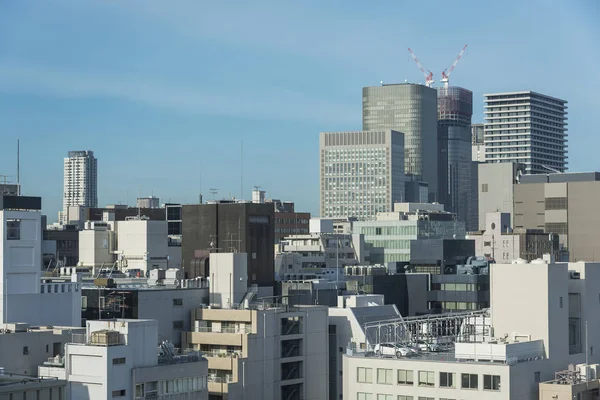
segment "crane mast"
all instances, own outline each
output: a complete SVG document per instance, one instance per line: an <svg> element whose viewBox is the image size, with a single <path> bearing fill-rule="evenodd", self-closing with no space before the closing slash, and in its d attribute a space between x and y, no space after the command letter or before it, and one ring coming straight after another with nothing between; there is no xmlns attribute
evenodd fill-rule
<svg viewBox="0 0 600 400"><path fill-rule="evenodd" d="M444 85L444 87L448 87L449 83L449 78L451 74L455 68L460 59L464 53L468 45L464 45L464 46L449 69L448 68L443 71L442 72L442 76L441 81ZM447 73L445 72L448 71Z"/></svg>
<svg viewBox="0 0 600 400"><path fill-rule="evenodd" d="M432 86L434 82L433 78L433 74L429 69L426 73L425 69L422 66L420 62L414 53L409 47L408 50L416 64L423 74L425 78L426 85L427 87L431 87Z"/></svg>

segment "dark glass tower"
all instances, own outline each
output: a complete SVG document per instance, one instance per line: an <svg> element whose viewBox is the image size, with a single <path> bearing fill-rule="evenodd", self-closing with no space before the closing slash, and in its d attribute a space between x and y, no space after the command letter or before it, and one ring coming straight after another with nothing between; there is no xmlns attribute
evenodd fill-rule
<svg viewBox="0 0 600 400"><path fill-rule="evenodd" d="M450 86L438 88L438 194L439 202L444 204L446 210L456 213L458 220L466 222L470 220L469 215L477 210L472 210L472 193L471 142L472 92L463 88ZM467 230L476 229L467 225Z"/></svg>

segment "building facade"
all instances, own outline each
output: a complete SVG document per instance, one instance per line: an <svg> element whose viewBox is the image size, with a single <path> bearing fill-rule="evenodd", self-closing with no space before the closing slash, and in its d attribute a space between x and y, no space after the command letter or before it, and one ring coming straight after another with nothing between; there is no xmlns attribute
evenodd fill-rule
<svg viewBox="0 0 600 400"><path fill-rule="evenodd" d="M587 359L588 364L597 364L600 357L594 349L599 338L600 322L592 316L600 311L597 287L600 277L600 265L592 263L556 263L549 257L529 263L522 260L516 263L492 265L490 271L490 310L451 313L412 319L367 322L364 328L368 342L364 352L357 346L349 346L344 357L344 396L351 399L454 399L475 400L484 399L537 400L540 392L539 383L553 378L555 372L570 364L581 364ZM412 343L416 342L437 343L434 349L424 346L412 356L384 356L377 345L388 343Z"/></svg>
<svg viewBox="0 0 600 400"><path fill-rule="evenodd" d="M371 221L358 221L353 223L353 233L364 235L365 242L369 247L370 260L372 264L382 264L390 262L398 262L408 264L411 259L411 241L422 239L465 239L465 223L457 220L455 214L444 212L442 205L437 204L421 205L430 209L411 210L410 208L403 208L406 203L394 205L398 211L377 214L377 220Z"/></svg>
<svg viewBox="0 0 600 400"><path fill-rule="evenodd" d="M65 220L69 206L76 206L97 207L98 202L97 183L97 160L94 156L93 151L70 151L64 161L64 183L63 206L62 213L59 213L59 223L64 224L68 222Z"/></svg>
<svg viewBox="0 0 600 400"><path fill-rule="evenodd" d="M472 137L471 135L472 153L472 161L481 162L485 162L485 155L484 132L484 123L471 124L471 129Z"/></svg>
<svg viewBox="0 0 600 400"><path fill-rule="evenodd" d="M484 231L469 233L467 237L475 242L475 255L489 259L501 263L508 263L518 258L530 261L540 258L545 254L553 254L558 260L560 251L559 240L559 235L552 233L545 233L543 229L530 229L518 228L513 230L510 219L510 213L488 213L486 220L486 227Z"/></svg>
<svg viewBox="0 0 600 400"><path fill-rule="evenodd" d="M470 215L476 211L472 210L471 167L471 146L472 134L471 130L472 104L472 92L464 88L451 86L438 88L438 202L444 204L446 210L455 213L459 221L470 222ZM475 228L467 226L467 230Z"/></svg>
<svg viewBox="0 0 600 400"><path fill-rule="evenodd" d="M504 163L482 163L478 164L478 187L477 191L478 201L478 214L479 226L478 230L484 230L486 225L486 219L488 213L500 212L509 213L511 217L511 226L515 226L514 221L514 191L515 185L519 182L524 170L524 165L510 162Z"/></svg>
<svg viewBox="0 0 600 400"><path fill-rule="evenodd" d="M589 261L600 260L600 236L597 228L600 223L600 216L595 211L600 193L600 173L593 172L589 173L573 173L553 174L534 176L523 176L520 184L514 186L514 208L515 216L514 220L515 228L532 229L542 229L547 233L554 233L558 235L561 246L569 251L569 260L574 261L582 260Z"/></svg>
<svg viewBox="0 0 600 400"><path fill-rule="evenodd" d="M80 285L76 279L72 282L72 276L60 283L42 283L42 251L41 198L20 196L0 196L0 297L2 301L0 305L0 319L1 323L24 322L33 325L48 325L79 326L81 322L80 315L81 296Z"/></svg>
<svg viewBox="0 0 600 400"><path fill-rule="evenodd" d="M423 181L427 183L429 188L429 201L437 201L438 176L437 145L437 93L435 89L419 84L383 84L382 86L363 87L363 131L395 130L404 134L404 162L407 181ZM404 199L401 201L421 201L417 199Z"/></svg>
<svg viewBox="0 0 600 400"><path fill-rule="evenodd" d="M567 170L567 101L530 91L485 94L485 140L486 162L505 162L510 161L524 164L526 174L543 174L552 171L563 172Z"/></svg>
<svg viewBox="0 0 600 400"><path fill-rule="evenodd" d="M115 398L126 400L156 398L154 399L208 400L207 379L207 361L199 352L177 350L170 342L159 340L157 322L152 320L119 320L87 321L85 335L75 335L65 348L65 356L58 359L39 368L39 375L67 380L67 399L100 400Z"/></svg>
<svg viewBox="0 0 600 400"><path fill-rule="evenodd" d="M272 204L240 203L220 203L210 204L184 205L182 209L182 264L187 278L201 277L208 277L208 258L211 252L228 252L235 251L241 253L246 253L248 261L248 280L250 284L256 284L260 286L274 286L274 209Z"/></svg>
<svg viewBox="0 0 600 400"><path fill-rule="evenodd" d="M344 132L320 133L320 213L322 218L335 218L356 217L362 220L373 219L377 212L391 211L395 202L403 201L405 186L404 161L405 151L403 133L391 130L382 130L378 131Z"/></svg>

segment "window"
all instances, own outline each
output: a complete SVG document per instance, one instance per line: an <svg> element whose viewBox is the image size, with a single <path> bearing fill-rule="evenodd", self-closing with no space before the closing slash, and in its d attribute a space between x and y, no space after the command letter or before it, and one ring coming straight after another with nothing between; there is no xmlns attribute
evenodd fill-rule
<svg viewBox="0 0 600 400"><path fill-rule="evenodd" d="M369 393L358 392L357 395L357 400L372 400L372 395L373 394Z"/></svg>
<svg viewBox="0 0 600 400"><path fill-rule="evenodd" d="M87 296L81 296L81 308L82 310L86 310L87 308Z"/></svg>
<svg viewBox="0 0 600 400"><path fill-rule="evenodd" d="M184 326L184 321L180 320L178 321L173 321L173 329L178 330L183 330Z"/></svg>
<svg viewBox="0 0 600 400"><path fill-rule="evenodd" d="M377 400L393 400L393 395L389 394L378 394L377 396Z"/></svg>
<svg viewBox="0 0 600 400"><path fill-rule="evenodd" d="M414 381L413 375L413 371L411 370L398 370L398 384L409 385L413 385Z"/></svg>
<svg viewBox="0 0 600 400"><path fill-rule="evenodd" d="M481 191L484 193L488 192L488 184L482 184Z"/></svg>
<svg viewBox="0 0 600 400"><path fill-rule="evenodd" d="M397 400L412 400L414 399L413 396L399 395L398 396Z"/></svg>
<svg viewBox="0 0 600 400"><path fill-rule="evenodd" d="M418 380L419 378L418 385L421 386L434 386L435 382L434 381L434 375L435 375L433 371L419 371Z"/></svg>
<svg viewBox="0 0 600 400"><path fill-rule="evenodd" d="M433 397L426 397L420 396L419 395L418 400L435 400L435 398Z"/></svg>
<svg viewBox="0 0 600 400"><path fill-rule="evenodd" d="M28 355L29 353L28 346L23 346L23 355Z"/></svg>
<svg viewBox="0 0 600 400"><path fill-rule="evenodd" d="M377 371L377 383L382 384L393 384L393 370L391 369L386 369L378 368Z"/></svg>
<svg viewBox="0 0 600 400"><path fill-rule="evenodd" d="M372 368L357 367L357 382L362 383L371 383L373 382L372 373Z"/></svg>
<svg viewBox="0 0 600 400"><path fill-rule="evenodd" d="M112 391L112 397L124 397L126 394L126 390L122 389L124 390L118 390Z"/></svg>
<svg viewBox="0 0 600 400"><path fill-rule="evenodd" d="M561 295L559 298L559 307L562 308L563 308L563 298Z"/></svg>
<svg viewBox="0 0 600 400"><path fill-rule="evenodd" d="M500 389L500 376L494 375L484 375L483 388L485 390L490 390L499 391Z"/></svg>
<svg viewBox="0 0 600 400"><path fill-rule="evenodd" d="M478 375L476 374L467 374L463 373L461 377L462 382L461 383L461 387L464 389L478 389Z"/></svg>
<svg viewBox="0 0 600 400"><path fill-rule="evenodd" d="M440 371L439 382L439 386L441 387L454 388L455 386L455 373L441 372Z"/></svg>
<svg viewBox="0 0 600 400"><path fill-rule="evenodd" d="M135 396L136 398L140 397L144 397L145 393L144 388L144 384L137 384L136 387L136 392Z"/></svg>
<svg viewBox="0 0 600 400"><path fill-rule="evenodd" d="M182 306L183 304L183 299L179 298L175 299L173 299L173 306Z"/></svg>
<svg viewBox="0 0 600 400"><path fill-rule="evenodd" d="M536 371L535 373L534 371L534 382L537 383L541 382L541 373L540 371Z"/></svg>
<svg viewBox="0 0 600 400"><path fill-rule="evenodd" d="M119 358L113 358L112 360L112 364L115 365L125 364L126 363L126 359L125 357L121 357Z"/></svg>
<svg viewBox="0 0 600 400"><path fill-rule="evenodd" d="M8 219L6 225L6 239L9 240L20 240L20 234L21 220L19 219Z"/></svg>

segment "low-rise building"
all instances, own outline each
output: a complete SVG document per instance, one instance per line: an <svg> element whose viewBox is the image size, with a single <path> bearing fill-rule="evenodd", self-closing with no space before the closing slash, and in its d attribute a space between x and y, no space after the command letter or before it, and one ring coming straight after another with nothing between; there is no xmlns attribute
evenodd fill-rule
<svg viewBox="0 0 600 400"><path fill-rule="evenodd" d="M246 254L211 253L210 266L218 266L211 277L211 306L196 309L192 316L193 329L184 335L184 347L202 352L208 358L209 378L208 388L212 399L261 399L270 400L327 399L328 387L328 353L327 306L291 306L264 302L252 303L257 287L247 287Z"/></svg>
<svg viewBox="0 0 600 400"><path fill-rule="evenodd" d="M81 322L80 317L80 286L75 276L73 282L51 283L42 283L42 234L41 197L9 196L0 196L0 299L0 319L1 323L24 322L33 325L46 325L79 326Z"/></svg>
<svg viewBox="0 0 600 400"><path fill-rule="evenodd" d="M9 323L2 326L0 330L0 365L6 373L28 376L37 376L37 367L49 359L58 356L63 356L64 345L69 342L73 333L83 333L86 328L73 327L41 326L37 327L24 323Z"/></svg>
<svg viewBox="0 0 600 400"><path fill-rule="evenodd" d="M422 239L465 239L465 223L457 220L455 214L443 211L443 205L439 204L405 203L395 203L394 212L378 213L375 221L358 221L353 223L353 233L364 235L364 242L369 245L370 263L375 264L384 264L390 262L401 262L407 264L411 261L411 241Z"/></svg>
<svg viewBox="0 0 600 400"><path fill-rule="evenodd" d="M425 398L535 400L539 395L539 383L553 378L556 371L570 364L581 364L587 359L590 364L598 363L600 355L594 351L600 339L600 321L594 317L600 310L597 287L600 283L600 263L557 263L549 256L529 263L520 259L510 264L492 264L490 275L490 309L399 319L395 321L380 321L364 324L368 345L365 351L350 345L344 358L344 395L349 398L366 399Z"/></svg>
<svg viewBox="0 0 600 400"><path fill-rule="evenodd" d="M569 400L573 399L582 400L593 400L598 399L600 388L600 380L597 374L600 370L600 364L588 365L584 364L576 365L570 364L567 370L556 372L554 380L539 383L539 400Z"/></svg>
<svg viewBox="0 0 600 400"><path fill-rule="evenodd" d="M114 279L114 287L98 287L91 283L84 284L82 288L81 318L85 321L120 318L131 319L152 319L157 321L159 340L168 340L180 347L182 333L191 331L190 318L192 312L201 305L209 303L209 290L208 281L199 279L171 281L159 280L155 281L143 279ZM155 270L154 272L166 272L163 270Z"/></svg>
<svg viewBox="0 0 600 400"><path fill-rule="evenodd" d="M530 261L540 258L545 254L552 254L558 259L563 260L563 253L560 249L558 234L549 233L545 233L543 229L512 229L510 214L506 213L495 212L486 214L486 221L485 230L477 232L470 232L466 237L475 242L475 255L488 258L500 263L507 263L519 258Z"/></svg>
<svg viewBox="0 0 600 400"><path fill-rule="evenodd" d="M121 398L125 400L156 398L208 400L207 379L207 360L198 352L191 351L183 352L177 349L168 341L159 341L157 322L152 320L136 320L116 319L118 320L87 321L85 335L74 335L72 341L66 345L64 357L39 368L39 377L54 377L68 381L67 390L67 400L104 400L110 398Z"/></svg>
<svg viewBox="0 0 600 400"><path fill-rule="evenodd" d="M0 400L28 399L45 400L66 400L66 387L67 381L54 378L38 378L25 375L12 374L2 373L2 368L0 368Z"/></svg>

